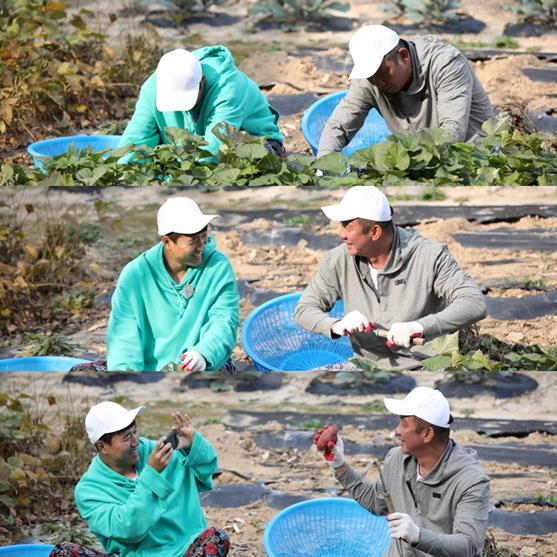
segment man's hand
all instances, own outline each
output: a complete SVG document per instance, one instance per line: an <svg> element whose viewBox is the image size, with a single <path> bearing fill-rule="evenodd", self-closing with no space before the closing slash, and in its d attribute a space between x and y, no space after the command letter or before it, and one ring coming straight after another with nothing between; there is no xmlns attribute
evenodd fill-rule
<svg viewBox="0 0 557 557"><path fill-rule="evenodd" d="M200 353L195 350L189 350L181 356L182 366L182 370L188 372L198 371L201 372L206 370L207 364L206 360Z"/></svg>
<svg viewBox="0 0 557 557"><path fill-rule="evenodd" d="M153 450L149 456L147 463L150 466L160 473L165 469L170 461L173 451L171 444L166 442L164 437L161 437L157 442Z"/></svg>
<svg viewBox="0 0 557 557"><path fill-rule="evenodd" d="M387 334L387 338L389 343L409 348L412 344L412 339L414 338L423 336L424 327L419 322L413 321L415 322L408 322L394 323L389 330Z"/></svg>
<svg viewBox="0 0 557 557"><path fill-rule="evenodd" d="M343 319L334 323L331 327L331 331L336 335L343 336L350 334L356 331L363 332L366 330L370 330L373 328L370 322L363 314L358 311L353 311L345 315Z"/></svg>
<svg viewBox="0 0 557 557"><path fill-rule="evenodd" d="M416 544L419 540L420 534L420 530L409 515L404 513L392 513L387 515L388 524L390 529L391 537L392 538L400 539L412 545Z"/></svg>
<svg viewBox="0 0 557 557"><path fill-rule="evenodd" d="M180 412L174 412L172 415L172 419L178 435L179 441L178 449L186 448L187 449L191 447L195 432L194 428L188 415L185 415Z"/></svg>

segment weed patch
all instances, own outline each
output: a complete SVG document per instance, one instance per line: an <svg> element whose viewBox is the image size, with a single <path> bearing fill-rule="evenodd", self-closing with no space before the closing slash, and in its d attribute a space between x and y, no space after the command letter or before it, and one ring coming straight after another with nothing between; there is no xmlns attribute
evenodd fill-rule
<svg viewBox="0 0 557 557"><path fill-rule="evenodd" d="M89 29L88 23L95 15L84 8L70 16L62 2L44 2L40 0L15 0L2 3L0 12L0 134L8 134L20 144L27 143L30 136L34 140L54 124L58 130L63 131L75 126L81 129L106 119L108 113L124 118L128 110L118 105L119 101L137 94L138 87L156 65L162 51L155 38L146 34L122 37L122 47L116 50L109 45L106 35ZM116 15L110 13L110 21L116 21Z"/></svg>
<svg viewBox="0 0 557 557"><path fill-rule="evenodd" d="M85 238L89 238L89 231L82 232L77 222L71 220L69 215L62 216L59 220L49 219L43 221L34 214L34 206L29 204L25 206L27 216L18 220L15 212L4 211L0 213L0 332L4 335L11 335L26 329L35 329L48 322L51 330L92 307L94 278L83 264L86 254ZM36 355L56 346L57 351L63 354L68 348L56 337L49 337L29 339L36 345L33 350ZM25 220L32 215L35 219L33 226L24 227Z"/></svg>
<svg viewBox="0 0 557 557"><path fill-rule="evenodd" d="M35 524L34 533L47 534L60 530L60 525L44 523L44 517L59 516L61 520L77 517L72 495L75 484L86 468L92 456L92 446L84 439L82 418L69 413L63 414L56 413L57 423L53 428L48 423L46 408L57 407L58 403L53 395L35 397L22 393L15 396L0 391L0 489L0 537L11 539L25 532L29 533L28 524ZM62 538L80 543L84 541L83 535L78 534L78 530L67 525Z"/></svg>

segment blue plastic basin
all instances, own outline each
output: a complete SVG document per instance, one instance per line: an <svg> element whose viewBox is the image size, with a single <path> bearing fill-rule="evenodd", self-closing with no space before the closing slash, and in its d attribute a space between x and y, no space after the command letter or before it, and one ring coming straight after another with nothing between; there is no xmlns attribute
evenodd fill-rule
<svg viewBox="0 0 557 557"><path fill-rule="evenodd" d="M301 296L299 292L276 297L253 310L244 322L241 333L241 344L258 371L306 371L345 361L354 355L348 336L333 340L322 335L305 330L296 324L293 318L296 305ZM343 300L339 300L329 314L341 319L344 314Z"/></svg>
<svg viewBox="0 0 557 557"><path fill-rule="evenodd" d="M302 131L314 154L317 154L319 141L324 127L327 121L342 98L346 95L347 91L341 91L325 96L317 101L305 111L302 120ZM354 152L386 139L391 134L382 116L378 113L376 109L371 109L368 114L361 129L356 134L348 145L342 151L344 155L349 156Z"/></svg>
<svg viewBox="0 0 557 557"><path fill-rule="evenodd" d="M35 357L25 357L0 360L0 372L22 371L43 372L64 372L69 371L75 365L89 362L89 360L69 357L53 356L37 356Z"/></svg>
<svg viewBox="0 0 557 557"><path fill-rule="evenodd" d="M121 136L113 135L77 135L75 136L67 136L43 140L35 142L28 146L27 150L33 159L34 164L38 168L43 168L43 164L38 157L53 157L67 152L71 144L80 150L84 149L88 147L92 147L94 152L98 152L107 149L113 149L117 147Z"/></svg>
<svg viewBox="0 0 557 557"><path fill-rule="evenodd" d="M301 502L284 509L269 522L264 531L264 547L268 557L382 557L388 550L390 543L390 534L386 517L373 515L352 499L338 498L325 498Z"/></svg>
<svg viewBox="0 0 557 557"><path fill-rule="evenodd" d="M18 545L13 545L0 547L0 555L3 557L48 557L55 545L39 544L20 544Z"/></svg>

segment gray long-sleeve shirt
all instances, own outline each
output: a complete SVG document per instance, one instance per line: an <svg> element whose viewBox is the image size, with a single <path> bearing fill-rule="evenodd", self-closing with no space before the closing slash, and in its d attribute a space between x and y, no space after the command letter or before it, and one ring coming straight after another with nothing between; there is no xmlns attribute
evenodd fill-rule
<svg viewBox="0 0 557 557"><path fill-rule="evenodd" d="M448 251L447 246L424 238L415 230L395 226L390 258L385 268L378 272L377 289L372 281L368 259L350 256L343 244L328 252L317 273L310 282L297 305L294 318L299 325L309 330L332 338L331 326L337 320L327 314L338 300L343 299L345 314L355 310L361 312L370 322L375 323L381 328L389 329L394 322L418 321L424 328L424 337L428 342L435 337L452 333L481 319L486 316L486 304L479 288L468 274L457 264ZM407 349L395 346L388 348L385 339L370 333L352 333L351 339L354 352L375 362L381 368L404 367L408 368L417 367L421 359L435 355L430 342Z"/></svg>
<svg viewBox="0 0 557 557"><path fill-rule="evenodd" d="M465 57L454 47L444 43L434 36L429 35L408 42L413 68L413 79L408 89L395 94L382 93L366 79L352 79L347 95L342 99L326 124L322 133L318 149L318 156L343 149L362 126L370 108L377 108L392 133L416 134L423 129L440 127L450 132L456 142L467 140L480 131L483 123L494 114L488 97Z"/></svg>
<svg viewBox="0 0 557 557"><path fill-rule="evenodd" d="M391 496L395 511L408 514L420 529L419 542L414 546L402 541L392 542L386 557L481 557L490 507L490 481L480 464L475 451L462 447L450 439L447 447L433 470L421 479L417 479L417 461L413 456L403 454L399 447L392 449L386 457L383 469L384 486ZM387 511L383 487L379 481L374 482L364 481L352 467L347 466L347 470L337 478L357 502L375 515L385 515Z"/></svg>

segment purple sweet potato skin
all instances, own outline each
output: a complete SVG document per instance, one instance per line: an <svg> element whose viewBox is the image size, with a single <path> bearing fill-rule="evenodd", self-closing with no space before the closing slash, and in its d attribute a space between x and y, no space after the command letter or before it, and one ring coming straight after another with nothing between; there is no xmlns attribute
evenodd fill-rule
<svg viewBox="0 0 557 557"><path fill-rule="evenodd" d="M337 431L334 425L328 424L322 428L318 431L314 437L314 442L318 450L323 451L332 448L336 444L337 440Z"/></svg>

